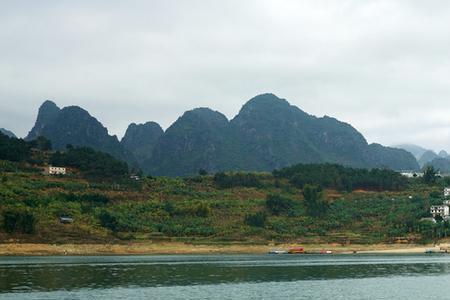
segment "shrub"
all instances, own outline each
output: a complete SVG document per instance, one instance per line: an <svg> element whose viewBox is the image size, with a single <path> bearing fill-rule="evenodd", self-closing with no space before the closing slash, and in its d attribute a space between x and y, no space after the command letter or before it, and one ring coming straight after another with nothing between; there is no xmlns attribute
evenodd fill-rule
<svg viewBox="0 0 450 300"><path fill-rule="evenodd" d="M23 233L27 234L31 234L35 232L35 226L36 220L33 214L29 212L26 212L22 214L20 219L19 222L20 229L22 232Z"/></svg>
<svg viewBox="0 0 450 300"><path fill-rule="evenodd" d="M291 199L283 197L279 195L268 195L266 199L266 206L272 214L277 215L288 212L288 211L292 209L294 205L294 201Z"/></svg>
<svg viewBox="0 0 450 300"><path fill-rule="evenodd" d="M173 202L168 201L164 201L163 206L164 211L165 211L171 216L173 216L175 212L175 206L171 203Z"/></svg>
<svg viewBox="0 0 450 300"><path fill-rule="evenodd" d="M211 210L208 204L206 203L199 203L195 206L194 210L194 214L199 217L208 217L211 211Z"/></svg>
<svg viewBox="0 0 450 300"><path fill-rule="evenodd" d="M429 196L432 198L436 198L434 199L439 198L441 197L441 193L438 191L431 191L429 194Z"/></svg>
<svg viewBox="0 0 450 300"><path fill-rule="evenodd" d="M264 227L266 223L267 219L267 214L263 211L252 214L247 214L245 218L245 223L250 226L257 227Z"/></svg>
<svg viewBox="0 0 450 300"><path fill-rule="evenodd" d="M6 211L4 212L3 213L3 227L6 232L9 233L15 232L16 230L19 218L19 216L17 212L13 211Z"/></svg>
<svg viewBox="0 0 450 300"><path fill-rule="evenodd" d="M20 210L9 210L3 212L3 227L6 232L11 233L19 231L26 234L30 234L34 233L36 220L34 216L31 212Z"/></svg>
<svg viewBox="0 0 450 300"><path fill-rule="evenodd" d="M205 176L209 173L204 169L199 169L198 174L201 176Z"/></svg>
<svg viewBox="0 0 450 300"><path fill-rule="evenodd" d="M216 173L213 179L216 184L221 188L228 188L241 186L244 187L262 187L263 185L259 178L257 174L251 173L226 173L220 172Z"/></svg>
<svg viewBox="0 0 450 300"><path fill-rule="evenodd" d="M308 213L311 216L320 216L326 212L327 208L326 204L323 200L322 198L323 196L321 188L319 187L306 184L303 189L302 193L304 197Z"/></svg>
<svg viewBox="0 0 450 300"><path fill-rule="evenodd" d="M106 204L110 202L110 200L107 196L100 194L96 193L90 194L81 194L69 193L67 194L61 194L59 197L67 201L74 202L88 202L94 204Z"/></svg>
<svg viewBox="0 0 450 300"><path fill-rule="evenodd" d="M116 217L109 212L105 210L104 210L100 213L99 218L100 222L102 226L109 229L114 232L116 232L118 229L118 222Z"/></svg>
<svg viewBox="0 0 450 300"><path fill-rule="evenodd" d="M181 216L185 216L200 217L205 218L209 216L211 212L211 209L209 204L204 202L193 202L195 203L191 203L186 207L176 209L173 213ZM169 206L169 210L171 209Z"/></svg>

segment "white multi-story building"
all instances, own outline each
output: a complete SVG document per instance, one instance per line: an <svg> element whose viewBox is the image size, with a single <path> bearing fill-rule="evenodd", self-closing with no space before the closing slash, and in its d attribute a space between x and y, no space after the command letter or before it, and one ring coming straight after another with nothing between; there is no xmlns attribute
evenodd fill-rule
<svg viewBox="0 0 450 300"><path fill-rule="evenodd" d="M448 219L450 214L449 206L445 205L435 205L430 207L430 212L433 217L434 218L438 216L442 217L444 219Z"/></svg>
<svg viewBox="0 0 450 300"><path fill-rule="evenodd" d="M445 189L444 187L444 197L450 197L450 187L446 187Z"/></svg>
<svg viewBox="0 0 450 300"><path fill-rule="evenodd" d="M423 173L419 172L402 171L400 174L405 177L410 178L423 177Z"/></svg>
<svg viewBox="0 0 450 300"><path fill-rule="evenodd" d="M66 173L66 169L65 167L47 166L44 170L44 174L51 175L65 175Z"/></svg>

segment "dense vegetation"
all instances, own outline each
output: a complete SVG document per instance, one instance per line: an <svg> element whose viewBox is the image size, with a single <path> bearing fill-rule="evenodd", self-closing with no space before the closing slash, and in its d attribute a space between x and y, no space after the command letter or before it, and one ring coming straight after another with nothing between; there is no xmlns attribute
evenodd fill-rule
<svg viewBox="0 0 450 300"><path fill-rule="evenodd" d="M213 178L215 183L221 188L242 187L261 187L263 184L258 174L254 173L245 173L243 172L229 173L220 172L215 174Z"/></svg>
<svg viewBox="0 0 450 300"><path fill-rule="evenodd" d="M25 140L7 136L1 133L0 134L0 160L11 161L15 162L19 162L42 163L42 156L41 158L42 151L46 151L51 149L51 145L50 141L43 137L38 137L37 139L30 141L25 141ZM37 150L37 152L33 153L32 149Z"/></svg>
<svg viewBox="0 0 450 300"><path fill-rule="evenodd" d="M334 164L299 164L294 166L273 171L275 178L283 178L288 179L291 183L299 188L303 188L307 184L312 184L327 188L349 191L356 189L370 190L375 191L397 191L404 190L407 186L407 179L396 172L385 169L356 169Z"/></svg>
<svg viewBox="0 0 450 300"><path fill-rule="evenodd" d="M63 152L52 152L49 141L41 138L27 142L17 139L11 139L0 135L1 155L9 160L0 160L0 240L15 239L22 241L61 242L96 242L134 240L176 240L209 243L219 242L264 243L269 241L286 242L309 242L366 243L402 241L425 241L446 236L449 229L448 222L431 223L420 219L429 216L429 205L442 203L442 188L450 184L448 178L440 178L432 167L427 168L424 177L409 180L392 171L376 169L356 169L330 164L298 165L268 173L220 172L209 176L205 170L200 170L198 176L181 178L153 177L129 177L127 165L108 154L84 147L69 147ZM37 171L45 163L69 167L71 172L66 176L46 176ZM61 224L59 217L71 217L75 221L70 224Z"/></svg>
<svg viewBox="0 0 450 300"><path fill-rule="evenodd" d="M321 242L360 243L393 242L400 238L410 241L425 241L447 235L448 226L446 222L437 223L421 222L421 218L429 216L429 205L442 203L441 191L446 182L440 179L426 186L420 179L412 179L404 191L339 191L316 185L306 184L301 188L282 177L276 178L269 174L252 173L249 185L248 175L224 174L234 178L231 185L224 185L213 176L200 176L189 178L144 177L134 185L111 182L88 181L84 177L48 177L38 173L18 172L2 172L0 188L0 239L13 238L25 241L71 242L138 240L173 240L209 243L220 242L259 242L264 243L268 241L317 243ZM61 224L59 219L62 215L74 218L74 224ZM236 178L242 179L244 184L240 184ZM79 147L71 150L80 151Z"/></svg>
<svg viewBox="0 0 450 300"><path fill-rule="evenodd" d="M0 134L0 159L2 160L17 161L15 162L29 160L31 157L31 145L23 140L9 137L1 133Z"/></svg>
<svg viewBox="0 0 450 300"><path fill-rule="evenodd" d="M128 173L128 167L126 163L118 160L106 153L100 152L87 147L78 147L68 146L65 152L56 151L51 157L50 162L53 165L70 167L71 168L75 168L81 172L85 177L108 180L108 181L115 180L125 177Z"/></svg>

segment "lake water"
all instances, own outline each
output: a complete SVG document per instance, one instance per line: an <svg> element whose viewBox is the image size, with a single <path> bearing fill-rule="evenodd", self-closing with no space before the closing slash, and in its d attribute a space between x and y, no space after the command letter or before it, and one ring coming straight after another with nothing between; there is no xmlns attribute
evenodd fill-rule
<svg viewBox="0 0 450 300"><path fill-rule="evenodd" d="M450 255L441 254L419 255L360 255L200 255L146 256L99 256L45 257L0 257L0 299L190 299L435 299L450 299Z"/></svg>

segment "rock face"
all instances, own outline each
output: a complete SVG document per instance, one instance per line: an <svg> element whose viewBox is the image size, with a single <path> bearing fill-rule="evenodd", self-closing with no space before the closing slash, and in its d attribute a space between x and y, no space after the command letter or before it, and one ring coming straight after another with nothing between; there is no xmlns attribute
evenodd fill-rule
<svg viewBox="0 0 450 300"><path fill-rule="evenodd" d="M229 162L228 157L233 154L226 150L232 145L228 144L231 140L229 123L226 117L222 114L207 108L198 108L193 110L185 112L177 121L172 124L160 138L153 152L151 159L145 162L141 167L146 171L152 174L176 176L178 175L195 174L199 169L203 169L213 171L226 167Z"/></svg>
<svg viewBox="0 0 450 300"><path fill-rule="evenodd" d="M253 98L244 105L237 116L229 122L223 114L204 108L196 109L187 112L172 125L160 138L154 149L151 159L144 162L143 169L149 173L156 175L180 176L194 174L201 168L213 172L225 170L268 171L298 163L328 162L357 167L386 167L399 170L418 170L418 165L413 155L403 150L384 147L377 144L369 145L363 136L350 125L327 116L320 118L310 115L272 94L264 94Z"/></svg>
<svg viewBox="0 0 450 300"><path fill-rule="evenodd" d="M133 166L137 165L133 155L120 144L116 136L110 136L107 130L97 119L93 117L85 110L77 106L71 106L60 109L53 102L47 101L40 108L36 123L26 139L30 140L42 135L51 141L53 149L57 150L61 150L65 149L67 145L80 146L87 146L110 154L116 158L127 162Z"/></svg>
<svg viewBox="0 0 450 300"><path fill-rule="evenodd" d="M367 162L367 166L374 168L387 168L400 171L402 170L415 171L419 169L418 163L412 154L405 150L396 148L386 147L379 144L370 144L368 148L367 156L366 160Z"/></svg>
<svg viewBox="0 0 450 300"><path fill-rule="evenodd" d="M38 136L42 135L42 131L46 125L51 124L57 117L59 115L60 109L55 103L47 99L40 107L38 113L37 119L34 126L28 134L25 140L35 140Z"/></svg>
<svg viewBox="0 0 450 300"><path fill-rule="evenodd" d="M129 125L125 134L121 141L122 146L132 153L136 159L139 165L150 159L152 155L154 147L156 144L159 138L163 135L164 131L158 123L152 122L148 122L144 124L137 124L133 123Z"/></svg>
<svg viewBox="0 0 450 300"><path fill-rule="evenodd" d="M4 136L5 135L9 137L16 138L18 137L12 132L6 129L2 128L0 128L0 134L1 132Z"/></svg>

